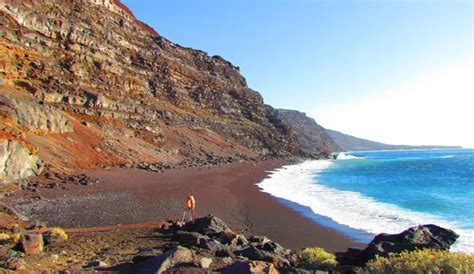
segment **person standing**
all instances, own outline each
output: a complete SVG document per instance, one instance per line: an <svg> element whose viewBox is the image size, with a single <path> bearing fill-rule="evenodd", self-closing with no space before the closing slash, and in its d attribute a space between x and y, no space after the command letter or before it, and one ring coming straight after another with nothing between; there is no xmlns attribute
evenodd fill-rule
<svg viewBox="0 0 474 274"><path fill-rule="evenodd" d="M193 220L194 218L194 212L196 207L196 203L195 199L193 195L189 195L187 198L186 205L188 215L190 220Z"/></svg>

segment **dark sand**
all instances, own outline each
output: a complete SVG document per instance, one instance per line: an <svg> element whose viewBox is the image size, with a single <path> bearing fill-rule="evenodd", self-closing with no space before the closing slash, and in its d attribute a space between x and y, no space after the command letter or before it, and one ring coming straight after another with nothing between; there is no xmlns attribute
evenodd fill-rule
<svg viewBox="0 0 474 274"><path fill-rule="evenodd" d="M18 197L15 202L19 211L44 221L49 225L57 225L65 227L87 227L150 222L161 220L182 218L186 196L192 192L196 198L197 206L196 216L212 214L222 218L236 231L240 231L247 235L265 235L289 248L298 249L309 246L319 246L331 251L343 251L349 247L362 246L337 232L317 224L286 206L268 194L260 192L256 184L266 177L269 171L281 166L282 162L272 161L256 163L246 162L211 168L191 168L176 170L170 170L160 173L121 169L86 173L90 176L99 178L100 182L90 186L68 185L66 191L59 189L40 189L38 193L43 199L34 200Z"/></svg>

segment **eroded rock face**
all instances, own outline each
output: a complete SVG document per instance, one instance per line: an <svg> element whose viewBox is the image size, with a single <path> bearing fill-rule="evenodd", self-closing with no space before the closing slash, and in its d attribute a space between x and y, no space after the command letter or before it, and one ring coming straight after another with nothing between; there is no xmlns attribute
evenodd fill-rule
<svg viewBox="0 0 474 274"><path fill-rule="evenodd" d="M31 100L24 100L17 98L13 98L7 95L0 95L0 111L2 111L4 115L9 115L17 125L24 128L29 131L51 133L59 133L72 132L74 128L68 118L67 118L52 106L41 105Z"/></svg>
<svg viewBox="0 0 474 274"><path fill-rule="evenodd" d="M338 149L337 146L324 128L318 124L316 122L313 118L308 117L305 113L293 110L277 109L275 116L279 118L287 127L293 131L301 151L303 155L314 158L327 157L329 154Z"/></svg>
<svg viewBox="0 0 474 274"><path fill-rule="evenodd" d="M43 167L43 163L38 156L33 154L29 149L19 142L6 139L0 139L0 183L3 184L10 183L25 179L31 176L35 176L41 173Z"/></svg>
<svg viewBox="0 0 474 274"><path fill-rule="evenodd" d="M67 121L57 116L52 108L61 109L70 114L114 125L120 124L136 136L156 145L176 139L174 146L179 146L183 157L205 158L210 151L228 151L236 156L243 151L249 156L278 156L299 155L298 145L290 132L284 128L272 109L264 105L262 96L248 87L238 68L219 56L209 56L204 52L179 46L162 37L137 19L117 0L92 0L52 1L38 0L26 1L6 0L0 3L0 22L3 32L0 38L0 75L4 80L5 85L32 94L43 110L36 120L30 119L32 112L39 113L36 107L27 110L15 101L13 106L17 119L24 125L62 133L72 129ZM185 128L193 131L202 130L216 133L204 144L190 140L176 132ZM45 118L55 116L54 124L44 124ZM238 143L242 148L234 148ZM218 146L211 149L205 146Z"/></svg>

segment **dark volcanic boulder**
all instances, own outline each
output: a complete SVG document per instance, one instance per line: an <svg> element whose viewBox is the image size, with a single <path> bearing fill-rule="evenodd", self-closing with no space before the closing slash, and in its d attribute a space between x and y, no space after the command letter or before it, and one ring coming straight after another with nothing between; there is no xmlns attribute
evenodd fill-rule
<svg viewBox="0 0 474 274"><path fill-rule="evenodd" d="M192 247L201 246L205 244L205 242L210 241L209 237L206 236L196 232L182 231L177 231L172 237L173 240L178 242L181 245L188 247Z"/></svg>
<svg viewBox="0 0 474 274"><path fill-rule="evenodd" d="M200 218L195 219L186 223L182 228L182 230L196 232L206 235L214 235L219 234L222 232L232 232L232 230L228 227L226 223L216 216L208 215L208 216Z"/></svg>
<svg viewBox="0 0 474 274"><path fill-rule="evenodd" d="M263 261L269 262L278 267L281 267L290 266L290 261L286 258L285 258L284 254L280 254L275 252L265 250L260 247L254 246L250 246L246 248L235 253L238 255L250 259L250 260Z"/></svg>
<svg viewBox="0 0 474 274"><path fill-rule="evenodd" d="M418 249L432 248L434 249L449 250L450 246L456 241L459 236L454 231L434 225L430 224L410 228L399 234L378 234L364 250L356 249L350 249L346 252L337 254L337 259L341 264L362 266L377 256L387 257L391 253L400 253L404 251L412 251Z"/></svg>
<svg viewBox="0 0 474 274"><path fill-rule="evenodd" d="M221 257L234 257L234 255L233 250L231 246L225 245L216 240L211 240L203 242L200 246L200 248L203 248L208 250L214 253L216 256Z"/></svg>
<svg viewBox="0 0 474 274"><path fill-rule="evenodd" d="M244 235L235 233L230 231L224 231L216 235L216 240L223 244L237 246L245 246L249 244L248 240L246 239Z"/></svg>

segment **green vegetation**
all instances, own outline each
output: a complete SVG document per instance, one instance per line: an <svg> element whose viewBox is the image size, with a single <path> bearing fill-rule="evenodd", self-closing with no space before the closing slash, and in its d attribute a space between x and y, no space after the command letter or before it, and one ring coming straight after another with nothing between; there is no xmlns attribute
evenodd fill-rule
<svg viewBox="0 0 474 274"><path fill-rule="evenodd" d="M332 267L337 265L336 257L332 254L327 252L322 248L316 247L310 248L305 248L300 252L299 256L301 265L306 268L314 269L318 269Z"/></svg>
<svg viewBox="0 0 474 274"><path fill-rule="evenodd" d="M448 251L443 251L431 249L425 249L409 252L406 251L399 254L390 254L389 258L379 257L368 262L365 268L358 273L448 273L474 273L474 256L463 253L451 253Z"/></svg>
<svg viewBox="0 0 474 274"><path fill-rule="evenodd" d="M19 233L15 233L1 232L0 235L0 245L2 245L10 248L15 246L20 240L21 238L21 234Z"/></svg>
<svg viewBox="0 0 474 274"><path fill-rule="evenodd" d="M64 241L66 241L68 239L68 235L67 234L62 228L58 227L54 227L51 231L51 235L54 237L58 238Z"/></svg>

